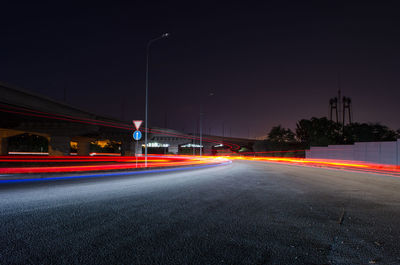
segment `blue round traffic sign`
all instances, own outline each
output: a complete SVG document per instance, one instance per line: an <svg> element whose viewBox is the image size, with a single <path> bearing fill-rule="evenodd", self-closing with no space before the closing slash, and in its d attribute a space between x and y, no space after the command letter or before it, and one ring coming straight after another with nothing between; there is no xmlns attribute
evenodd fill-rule
<svg viewBox="0 0 400 265"><path fill-rule="evenodd" d="M141 132L137 130L137 131L134 132L133 135L134 140L138 140L137 141L141 139L142 135L142 133Z"/></svg>

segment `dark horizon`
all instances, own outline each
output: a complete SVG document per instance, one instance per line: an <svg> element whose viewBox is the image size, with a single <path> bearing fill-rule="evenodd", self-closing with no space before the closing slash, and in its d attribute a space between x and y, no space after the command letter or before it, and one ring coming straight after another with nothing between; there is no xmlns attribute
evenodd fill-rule
<svg viewBox="0 0 400 265"><path fill-rule="evenodd" d="M7 2L2 4L0 56L0 80L58 100L63 100L66 90L66 103L103 115L128 120L144 118L145 54L147 41L165 32L171 33L171 38L155 43L152 47L150 81L150 125L163 127L167 116L168 127L192 132L199 115L201 100L205 111L203 126L206 132L212 127L211 134L221 134L222 123L226 129L225 134L237 137L247 137L249 128L251 137L266 135L270 128L278 124L294 129L298 119L329 116L329 99L337 95L338 72L343 96L352 97L354 122L379 122L396 130L400 128L399 110L400 85L399 21L395 6L364 3L306 4L302 3L280 4L227 5L217 4L206 6L119 3L111 5L80 6L52 4L15 4ZM215 95L208 98L210 91Z"/></svg>

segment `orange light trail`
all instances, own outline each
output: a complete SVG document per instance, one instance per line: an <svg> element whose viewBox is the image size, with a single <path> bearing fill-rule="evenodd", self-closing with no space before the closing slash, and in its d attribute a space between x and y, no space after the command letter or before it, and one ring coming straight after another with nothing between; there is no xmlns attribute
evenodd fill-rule
<svg viewBox="0 0 400 265"><path fill-rule="evenodd" d="M90 156L57 156L53 157L41 156L1 156L0 161L8 167L0 167L0 174L44 173L77 172L114 170L127 170L139 168L144 169L144 162L145 160L143 156L134 157L130 156L100 156L96 157ZM153 155L148 157L148 168L178 167L182 166L219 163L230 160L244 160L265 162L280 163L288 165L292 165L324 168L351 171L381 174L400 177L400 166L378 164L356 161L321 159L288 158L286 157L257 157L235 156L203 156L165 155ZM35 163L39 165L19 167L17 163ZM60 163L68 163L60 167ZM11 164L16 166L8 166Z"/></svg>
<svg viewBox="0 0 400 265"><path fill-rule="evenodd" d="M314 167L322 167L332 169L351 171L371 173L381 174L393 176L400 177L400 166L371 163L359 161L342 160L324 159L314 159L298 158L276 157L239 157L231 156L230 159L257 161L280 163L290 165L294 165Z"/></svg>
<svg viewBox="0 0 400 265"><path fill-rule="evenodd" d="M201 157L185 156L175 156L161 155L157 156L149 156L146 168L143 157L72 157L63 156L57 157L38 157L32 156L16 157L8 156L0 158L0 162L13 163L37 163L42 164L38 166L16 167L0 167L0 174L13 174L36 173L50 173L73 172L99 171L118 170L127 170L139 168L141 169L148 168L179 167L206 164L217 164L228 160L228 159L206 156ZM89 165L76 165L56 166L59 162L66 163L76 163L89 162L94 163ZM44 166L43 163L52 164L51 166Z"/></svg>

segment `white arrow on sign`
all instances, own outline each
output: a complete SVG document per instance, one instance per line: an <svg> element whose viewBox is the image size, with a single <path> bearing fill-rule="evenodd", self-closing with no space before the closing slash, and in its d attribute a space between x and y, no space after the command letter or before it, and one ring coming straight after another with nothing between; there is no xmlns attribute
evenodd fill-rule
<svg viewBox="0 0 400 265"><path fill-rule="evenodd" d="M136 130L140 130L139 129L143 121L141 120L133 120L133 123L136 128Z"/></svg>

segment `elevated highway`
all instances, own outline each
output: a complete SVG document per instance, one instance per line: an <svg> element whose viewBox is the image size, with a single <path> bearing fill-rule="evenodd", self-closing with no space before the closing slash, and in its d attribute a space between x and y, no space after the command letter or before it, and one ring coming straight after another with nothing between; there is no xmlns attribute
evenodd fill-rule
<svg viewBox="0 0 400 265"><path fill-rule="evenodd" d="M28 133L45 137L49 143L48 153L51 155L70 155L70 145L71 141L78 142L78 155L89 155L89 143L95 139L107 139L121 142L122 152L128 154L130 150L129 142L131 142L129 130L129 125L121 121L114 119L94 114L64 103L23 90L0 82L0 154L4 155L8 153L8 139L13 136Z"/></svg>
<svg viewBox="0 0 400 265"><path fill-rule="evenodd" d="M7 155L10 149L8 144L11 137L24 134L31 134L45 138L48 142L48 155L71 155L71 143L77 145L77 155L90 155L90 143L97 140L104 140L117 142L120 146L120 155L132 155L141 153L144 142L140 140L137 144L132 140L133 124L89 112L59 101L29 92L23 89L0 82L0 155ZM149 128L149 146L165 146L164 150L169 153L179 153L184 146L199 146L199 137L170 129L160 128ZM232 138L223 138L218 136L204 135L203 140L203 150L209 153L217 145L223 145L238 152L243 146L250 147L255 140Z"/></svg>

